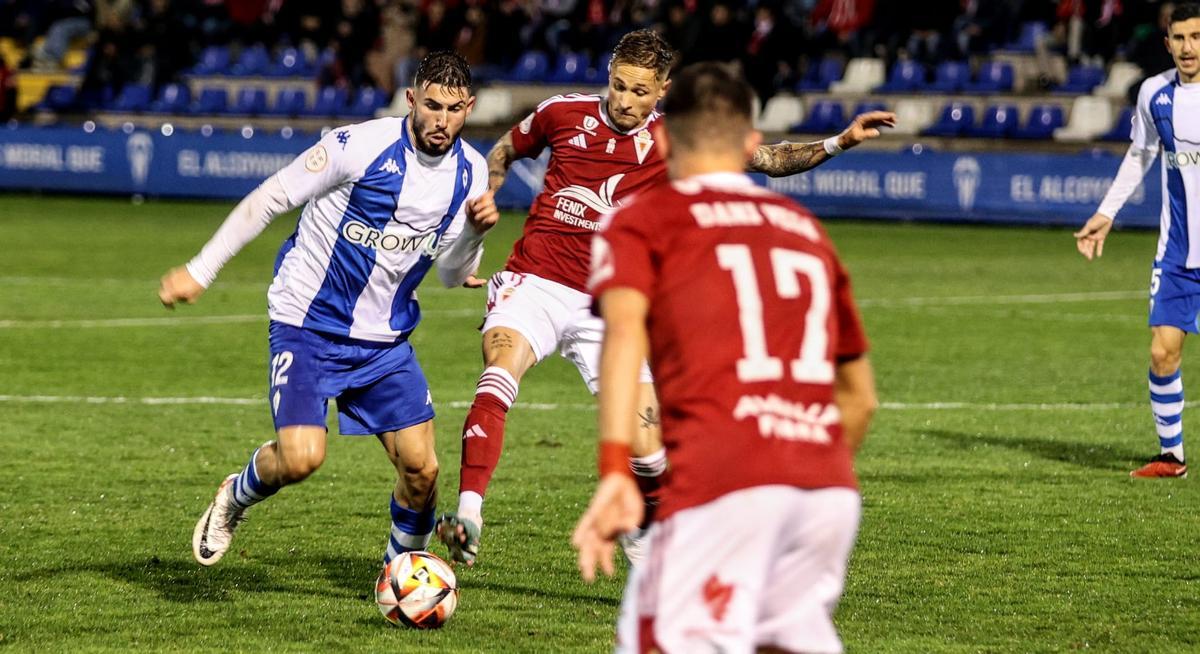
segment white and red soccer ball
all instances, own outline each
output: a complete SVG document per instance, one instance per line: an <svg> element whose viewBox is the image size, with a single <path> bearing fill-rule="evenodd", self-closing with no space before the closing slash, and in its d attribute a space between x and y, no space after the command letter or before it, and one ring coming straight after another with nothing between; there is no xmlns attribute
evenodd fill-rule
<svg viewBox="0 0 1200 654"><path fill-rule="evenodd" d="M458 597L455 575L448 564L431 553L422 551L402 553L391 561L380 574L375 585L377 606L386 619L394 624L420 629L438 628L449 619L456 609Z"/></svg>

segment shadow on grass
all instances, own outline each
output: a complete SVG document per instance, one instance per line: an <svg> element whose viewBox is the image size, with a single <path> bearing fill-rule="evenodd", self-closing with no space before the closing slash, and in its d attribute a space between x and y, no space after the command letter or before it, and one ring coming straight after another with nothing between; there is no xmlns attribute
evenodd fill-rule
<svg viewBox="0 0 1200 654"><path fill-rule="evenodd" d="M1016 435L1008 436L984 435L950 430L909 430L917 434L925 434L962 449L969 449L977 445L986 445L1024 452L1045 459L1100 470L1129 470L1131 465L1145 457L1145 451L1096 443L1080 442L1058 439Z"/></svg>

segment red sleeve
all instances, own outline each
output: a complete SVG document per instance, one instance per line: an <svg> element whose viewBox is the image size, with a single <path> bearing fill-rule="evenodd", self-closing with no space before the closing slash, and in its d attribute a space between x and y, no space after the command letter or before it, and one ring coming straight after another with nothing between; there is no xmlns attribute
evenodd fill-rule
<svg viewBox="0 0 1200 654"><path fill-rule="evenodd" d="M588 286L592 295L597 298L608 289L621 287L636 289L651 298L656 274L653 264L652 245L643 228L648 222L638 216L639 208L636 204L616 212L598 234L593 237L591 275Z"/></svg>
<svg viewBox="0 0 1200 654"><path fill-rule="evenodd" d="M511 138L517 158L537 158L548 144L548 134L552 132L551 126L553 119L551 108L555 105L551 104L538 109L531 113L510 131Z"/></svg>
<svg viewBox="0 0 1200 654"><path fill-rule="evenodd" d="M863 324L853 297L849 276L839 261L835 257L836 274L834 294L837 328L834 356L837 361L847 361L860 357L868 351L868 343Z"/></svg>

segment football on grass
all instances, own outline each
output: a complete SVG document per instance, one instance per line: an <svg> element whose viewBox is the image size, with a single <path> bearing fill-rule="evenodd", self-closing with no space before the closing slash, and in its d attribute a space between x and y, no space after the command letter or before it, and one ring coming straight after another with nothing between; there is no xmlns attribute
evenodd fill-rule
<svg viewBox="0 0 1200 654"><path fill-rule="evenodd" d="M458 600L455 575L449 565L432 553L420 551L402 553L391 561L382 571L375 585L377 606L386 619L394 624L421 629L439 628L454 613Z"/></svg>

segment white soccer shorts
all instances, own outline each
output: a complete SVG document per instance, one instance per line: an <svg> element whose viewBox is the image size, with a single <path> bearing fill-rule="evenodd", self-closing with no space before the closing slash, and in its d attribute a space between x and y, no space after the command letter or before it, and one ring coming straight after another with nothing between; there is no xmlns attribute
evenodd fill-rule
<svg viewBox="0 0 1200 654"><path fill-rule="evenodd" d="M530 344L538 362L557 350L566 359L575 365L591 393L597 393L600 355L604 329L603 321L591 313L592 296L569 287L531 274L500 271L491 277L488 287L488 309L482 329L484 333L495 327L504 327L520 333ZM639 381L652 384L652 377L648 366L644 361Z"/></svg>
<svg viewBox="0 0 1200 654"><path fill-rule="evenodd" d="M807 490L773 484L732 492L704 505L681 511L650 527L648 554L643 565L632 570L621 606L616 651L622 654L657 650L665 654L701 652L752 653L758 646L772 646L793 652L839 654L843 649L831 617L843 590L848 561L857 532L861 507L859 493L847 488Z"/></svg>

